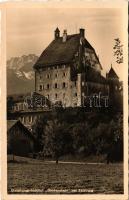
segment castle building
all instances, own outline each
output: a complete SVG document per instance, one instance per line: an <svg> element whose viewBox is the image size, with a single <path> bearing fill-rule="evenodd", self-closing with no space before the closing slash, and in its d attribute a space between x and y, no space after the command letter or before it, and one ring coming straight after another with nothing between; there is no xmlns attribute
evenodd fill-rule
<svg viewBox="0 0 129 200"><path fill-rule="evenodd" d="M30 93L25 94L13 95L8 96L7 101L8 120L20 120L30 131L32 127L36 122L45 112L47 113L53 111L53 105L63 105L63 107L79 107L84 106L90 109L86 110L92 110L92 107L101 107L99 99L101 93L102 97L101 101L102 103L102 107L110 107L111 109L115 107L118 111L123 109L123 91L122 82L120 82L118 77L112 66L108 73L106 74L106 78L101 75L102 67L98 57L94 49L85 37L85 30L81 28L79 34L68 35L65 29L63 35L61 38L59 29L57 28L54 34L54 39L49 45L42 53L37 61L34 66L35 76L35 90ZM91 101L90 101L92 97L96 97L92 101L94 106L91 106ZM108 98L109 104L104 103L108 100L105 101L104 97Z"/></svg>
<svg viewBox="0 0 129 200"><path fill-rule="evenodd" d="M108 94L109 87L105 78L101 74L102 67L98 57L94 49L85 37L85 30L81 28L79 34L68 35L66 30L64 30L63 34L64 35L60 36L60 30L57 28L54 33L54 39L42 53L37 61L34 66L35 74L35 91L43 95L48 99L54 104L60 101L64 107L72 107L81 106L83 101L83 97L91 95L95 93L99 93L100 92L104 94Z"/></svg>

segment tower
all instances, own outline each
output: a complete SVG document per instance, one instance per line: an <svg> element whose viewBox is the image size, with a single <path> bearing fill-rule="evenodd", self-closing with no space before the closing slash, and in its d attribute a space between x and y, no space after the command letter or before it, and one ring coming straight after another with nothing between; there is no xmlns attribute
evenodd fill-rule
<svg viewBox="0 0 129 200"><path fill-rule="evenodd" d="M57 27L55 31L55 39L58 39L60 36L60 31L58 27Z"/></svg>

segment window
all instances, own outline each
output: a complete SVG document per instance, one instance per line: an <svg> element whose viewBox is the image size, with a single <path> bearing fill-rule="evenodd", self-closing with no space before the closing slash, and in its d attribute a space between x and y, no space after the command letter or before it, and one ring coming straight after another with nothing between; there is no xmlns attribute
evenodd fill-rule
<svg viewBox="0 0 129 200"><path fill-rule="evenodd" d="M74 97L77 97L77 93L73 94L76 96Z"/></svg>
<svg viewBox="0 0 129 200"><path fill-rule="evenodd" d="M29 116L29 123L32 123L32 116Z"/></svg>
<svg viewBox="0 0 129 200"><path fill-rule="evenodd" d="M84 86L84 82L82 82L82 86Z"/></svg>
<svg viewBox="0 0 129 200"><path fill-rule="evenodd" d="M47 96L48 100L49 98L49 93Z"/></svg>
<svg viewBox="0 0 129 200"><path fill-rule="evenodd" d="M66 77L66 73L64 71L63 76L64 77Z"/></svg>
<svg viewBox="0 0 129 200"><path fill-rule="evenodd" d="M82 96L84 96L84 92L83 91Z"/></svg>
<svg viewBox="0 0 129 200"><path fill-rule="evenodd" d="M23 115L21 118L21 122L24 123L25 122L24 117Z"/></svg>
<svg viewBox="0 0 129 200"><path fill-rule="evenodd" d="M55 75L55 78L59 77L58 76L57 72Z"/></svg>
<svg viewBox="0 0 129 200"><path fill-rule="evenodd" d="M76 80L75 83L75 88L77 84L76 85Z"/></svg>
<svg viewBox="0 0 129 200"><path fill-rule="evenodd" d="M42 85L39 85L39 91L42 91Z"/></svg>
<svg viewBox="0 0 129 200"><path fill-rule="evenodd" d="M50 78L50 74L47 74L46 77L47 78L49 79Z"/></svg>
<svg viewBox="0 0 129 200"><path fill-rule="evenodd" d="M55 83L55 88L57 88L57 83Z"/></svg>
<svg viewBox="0 0 129 200"><path fill-rule="evenodd" d="M65 93L63 93L63 98L65 98Z"/></svg>
<svg viewBox="0 0 129 200"><path fill-rule="evenodd" d="M55 65L55 69L58 69L59 68L58 64L56 67Z"/></svg>
<svg viewBox="0 0 129 200"><path fill-rule="evenodd" d="M78 56L79 54L80 53L76 52L75 56Z"/></svg>
<svg viewBox="0 0 129 200"><path fill-rule="evenodd" d="M67 87L66 86L66 83L64 81L63 83L63 88Z"/></svg>
<svg viewBox="0 0 129 200"><path fill-rule="evenodd" d="M115 86L115 90L119 89L117 88L119 87Z"/></svg>
<svg viewBox="0 0 129 200"><path fill-rule="evenodd" d="M49 83L48 85L47 83L47 89L51 88L50 87Z"/></svg>
<svg viewBox="0 0 129 200"><path fill-rule="evenodd" d="M56 93L55 96L56 100L58 96Z"/></svg>

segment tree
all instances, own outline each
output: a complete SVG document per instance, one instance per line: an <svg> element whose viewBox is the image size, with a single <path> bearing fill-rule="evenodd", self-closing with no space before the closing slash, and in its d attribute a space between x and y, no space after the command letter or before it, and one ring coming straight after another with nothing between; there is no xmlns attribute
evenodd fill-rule
<svg viewBox="0 0 129 200"><path fill-rule="evenodd" d="M118 116L118 119L115 121L112 120L110 123L110 134L112 134L112 140L110 141L110 145L108 150L107 153L107 163L111 162L122 161L123 159L123 120L122 116Z"/></svg>
<svg viewBox="0 0 129 200"><path fill-rule="evenodd" d="M34 136L36 140L35 149L36 152L43 151L44 143L44 136L45 132L44 134L45 127L47 123L47 118L45 115L42 117L38 118L32 128L32 131Z"/></svg>
<svg viewBox="0 0 129 200"><path fill-rule="evenodd" d="M46 126L45 133L45 137L44 154L46 156L52 156L56 161L56 163L58 163L59 157L65 154L70 152L72 148L72 138L68 131L66 127L67 127L65 123L61 122L57 119L49 121L47 125Z"/></svg>

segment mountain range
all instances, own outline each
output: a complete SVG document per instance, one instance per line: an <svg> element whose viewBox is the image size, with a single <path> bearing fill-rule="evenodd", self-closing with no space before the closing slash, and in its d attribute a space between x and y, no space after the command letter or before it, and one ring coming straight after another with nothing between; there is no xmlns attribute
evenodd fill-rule
<svg viewBox="0 0 129 200"><path fill-rule="evenodd" d="M24 55L20 57L13 57L8 60L7 61L7 93L8 95L15 94L19 94L34 91L34 75L33 66L39 57L34 54L30 54L28 55Z"/></svg>

